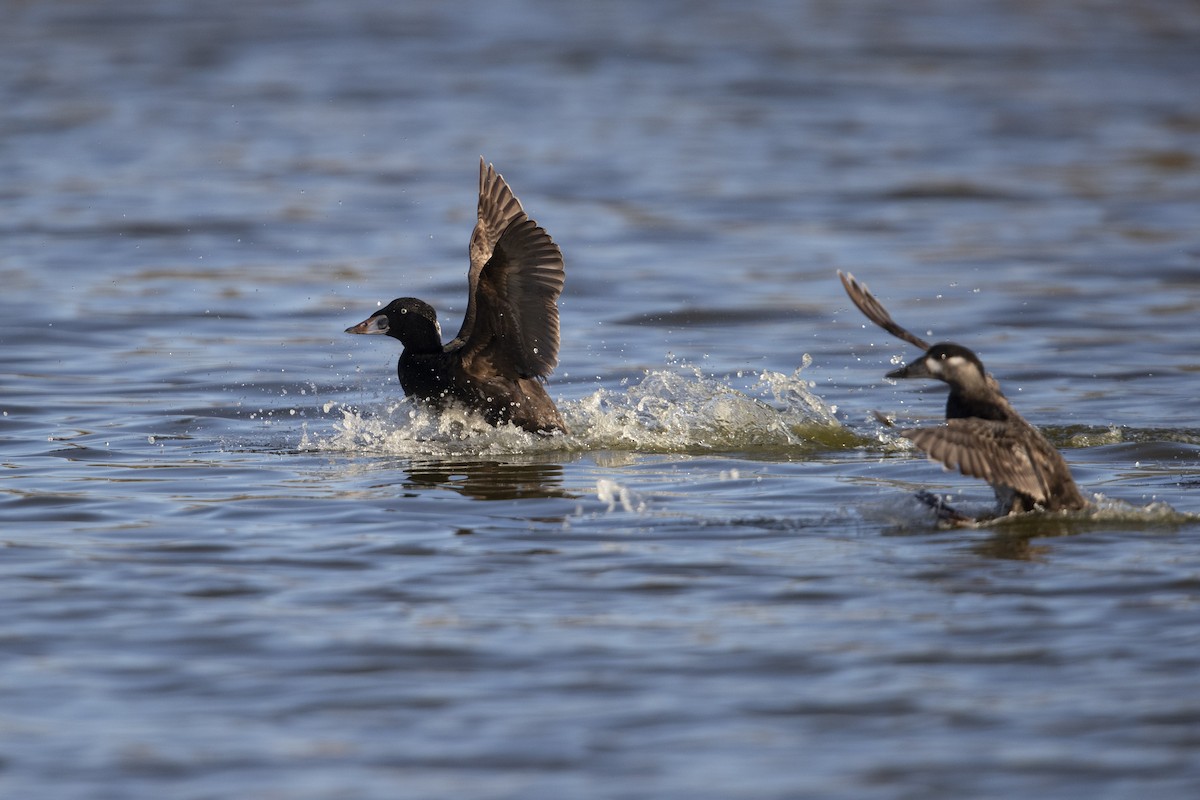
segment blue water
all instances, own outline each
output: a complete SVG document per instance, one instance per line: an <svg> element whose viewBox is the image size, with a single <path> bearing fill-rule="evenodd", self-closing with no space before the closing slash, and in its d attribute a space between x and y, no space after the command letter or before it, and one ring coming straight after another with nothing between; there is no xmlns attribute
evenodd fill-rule
<svg viewBox="0 0 1200 800"><path fill-rule="evenodd" d="M0 796L16 798L735 798L1194 797L1200 790L1200 431L1195 406L1200 315L1200 6L1182 2L647 3L125 2L0 3L0 599ZM400 398L395 343L340 332L397 295L422 296L454 332L463 310L479 155L494 163L566 254L560 365L548 384L573 433L550 441L423 411ZM968 510L988 508L990 489L929 464L871 413L919 423L940 417L945 390L881 378L914 350L870 326L843 296L836 269L862 277L904 326L975 348L1020 410L1060 445L1095 512L940 531L911 493L932 488Z"/></svg>

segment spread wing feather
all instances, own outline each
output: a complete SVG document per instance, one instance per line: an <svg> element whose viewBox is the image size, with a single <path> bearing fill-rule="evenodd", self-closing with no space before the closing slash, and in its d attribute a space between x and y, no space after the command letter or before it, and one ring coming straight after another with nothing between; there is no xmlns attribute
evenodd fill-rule
<svg viewBox="0 0 1200 800"><path fill-rule="evenodd" d="M504 232L515 220L528 218L522 206L500 174L481 157L480 162L479 188L476 225L473 230L469 247L470 267L468 277L468 303L463 323L456 338L446 346L447 350L461 345L473 328L477 311L477 298L481 272L492 257L497 243Z"/></svg>
<svg viewBox="0 0 1200 800"><path fill-rule="evenodd" d="M982 479L995 486L1004 486L1028 496L1036 502L1045 504L1049 497L1047 468L1062 460L1055 450L1052 454L1031 452L1030 443L1042 439L1031 440L1027 432L1023 437L1011 423L973 418L949 419L945 425L903 430L899 434L909 439L931 459L951 470L956 470L965 475Z"/></svg>
<svg viewBox="0 0 1200 800"><path fill-rule="evenodd" d="M510 224L496 243L491 257L479 272L474 294L475 314L459 335L466 365L480 358L505 371L511 370L521 377L546 377L556 365L559 346L559 318L557 301L564 284L564 269L561 251L544 229L523 214Z"/></svg>
<svg viewBox="0 0 1200 800"><path fill-rule="evenodd" d="M499 238L514 220L525 215L523 208L502 176L496 172L493 164L486 164L481 156L480 167L477 223L472 233L469 249L472 281L476 280L479 273L490 258Z"/></svg>
<svg viewBox="0 0 1200 800"><path fill-rule="evenodd" d="M929 350L930 344L901 326L893 320L885 308L869 291L865 284L859 282L852 274L839 271L838 275L847 294L854 304L868 319L887 332L924 350Z"/></svg>

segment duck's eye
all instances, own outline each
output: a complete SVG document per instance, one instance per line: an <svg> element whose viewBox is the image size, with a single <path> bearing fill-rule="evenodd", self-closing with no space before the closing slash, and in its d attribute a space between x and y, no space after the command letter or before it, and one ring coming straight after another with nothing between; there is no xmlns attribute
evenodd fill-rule
<svg viewBox="0 0 1200 800"><path fill-rule="evenodd" d="M401 314L406 314L408 313L408 309L407 308L403 308L399 310Z"/></svg>

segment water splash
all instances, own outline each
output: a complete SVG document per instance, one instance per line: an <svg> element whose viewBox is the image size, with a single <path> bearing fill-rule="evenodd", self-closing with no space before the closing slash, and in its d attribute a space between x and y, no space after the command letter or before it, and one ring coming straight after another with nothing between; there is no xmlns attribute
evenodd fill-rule
<svg viewBox="0 0 1200 800"><path fill-rule="evenodd" d="M599 479L596 488L597 499L602 503L606 503L608 512L613 512L619 505L624 512L639 513L646 511L646 503L640 496L633 492L629 488L609 479Z"/></svg>
<svg viewBox="0 0 1200 800"><path fill-rule="evenodd" d="M564 437L540 437L510 425L493 427L481 417L454 406L437 413L410 399L405 398L362 407L334 402L325 403L323 410L326 415L336 415L331 432L327 435L305 430L300 447L307 450L395 455L484 456L543 450L561 450Z"/></svg>
<svg viewBox="0 0 1200 800"><path fill-rule="evenodd" d="M801 367L789 375L775 372L716 377L686 364L646 371L640 381L620 389L601 388L581 399L560 402L560 410L572 433L548 437L533 435L512 426L492 427L477 416L454 408L437 414L408 399L358 407L329 401L322 411L335 419L329 435L306 430L299 447L325 451L384 453L394 455L498 455L515 453L608 450L669 453L733 452L762 454L784 450L816 452L860 443L858 438L837 423L835 409L819 398L801 374L809 362L807 355Z"/></svg>
<svg viewBox="0 0 1200 800"><path fill-rule="evenodd" d="M742 375L713 378L694 366L682 365L674 370L648 370L639 382L622 390L601 389L576 403L568 403L564 413L573 429L587 429L588 447L663 452L766 451L797 448L820 449L832 445L831 439L848 436L836 420L835 409L813 394L811 382L801 379L802 366L790 375L772 372L759 372L749 385L739 389L733 382L746 380Z"/></svg>

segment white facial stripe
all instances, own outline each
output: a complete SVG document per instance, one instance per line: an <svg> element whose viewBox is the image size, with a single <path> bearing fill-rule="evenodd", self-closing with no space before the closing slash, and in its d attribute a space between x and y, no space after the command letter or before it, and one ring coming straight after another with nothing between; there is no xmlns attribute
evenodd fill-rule
<svg viewBox="0 0 1200 800"><path fill-rule="evenodd" d="M942 361L932 358L928 358L926 362L929 372L933 375L940 375L943 369Z"/></svg>

